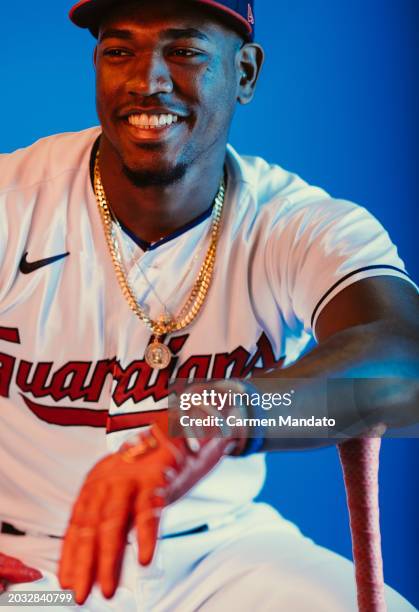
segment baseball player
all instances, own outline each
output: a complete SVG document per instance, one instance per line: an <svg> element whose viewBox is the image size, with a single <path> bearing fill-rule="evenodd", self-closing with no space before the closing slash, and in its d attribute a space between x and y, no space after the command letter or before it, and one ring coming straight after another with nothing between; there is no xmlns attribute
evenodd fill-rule
<svg viewBox="0 0 419 612"><path fill-rule="evenodd" d="M253 502L264 481L264 452L294 447L295 440L269 438L261 431L251 436L246 424L220 434L170 436L166 425L169 385L183 379L202 392L202 381L233 379L210 388L245 390L262 371L297 379L357 376L417 375L417 291L386 231L363 207L334 198L285 170L259 158L240 156L228 143L228 133L236 104L251 102L263 61L263 50L253 39L255 19L253 2L228 0L150 1L81 0L69 13L73 22L98 37L95 57L99 127L45 138L27 148L0 157L0 518L0 583L11 595L30 590L73 589L80 608L88 611L269 610L335 612L357 610L352 563L310 541L268 505ZM383 411L376 401L369 406L369 424L391 423L394 409L403 414L411 399L396 392ZM392 589L386 588L387 609L403 612L414 608ZM342 399L339 414L359 433L349 400ZM314 388L308 382L299 392L310 398ZM319 346L301 357L312 337ZM312 439L299 441L302 448L322 443ZM196 413L212 416L201 403Z"/></svg>

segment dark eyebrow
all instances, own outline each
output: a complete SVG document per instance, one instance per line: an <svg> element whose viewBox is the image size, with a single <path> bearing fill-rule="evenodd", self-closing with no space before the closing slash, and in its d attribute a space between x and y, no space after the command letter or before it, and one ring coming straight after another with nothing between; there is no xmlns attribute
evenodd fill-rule
<svg viewBox="0 0 419 612"><path fill-rule="evenodd" d="M172 40L176 40L184 38L197 38L209 42L209 37L200 30L193 28L187 28L181 29L175 28L171 28L162 31L162 38L167 38ZM124 29L117 29L107 29L100 35L99 42L109 38L117 38L127 40L133 40L135 36L132 31Z"/></svg>
<svg viewBox="0 0 419 612"><path fill-rule="evenodd" d="M101 42L106 39L109 38L116 38L128 40L133 39L133 35L131 31L130 30L116 29L110 29L106 30L102 33L101 34L99 38L99 42Z"/></svg>
<svg viewBox="0 0 419 612"><path fill-rule="evenodd" d="M193 28L177 29L179 28L168 29L163 31L164 37L172 39L191 38L195 38L203 40L209 42L209 37L205 33L200 30Z"/></svg>

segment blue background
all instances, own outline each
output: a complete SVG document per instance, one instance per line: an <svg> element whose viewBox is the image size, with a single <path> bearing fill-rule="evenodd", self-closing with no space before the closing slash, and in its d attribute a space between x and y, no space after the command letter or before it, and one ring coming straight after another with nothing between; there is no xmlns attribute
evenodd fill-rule
<svg viewBox="0 0 419 612"><path fill-rule="evenodd" d="M257 37L267 50L267 59L256 98L252 105L238 110L231 137L232 142L242 153L257 154L300 174L308 181L323 187L333 195L353 200L366 206L382 221L397 244L411 274L418 280L419 264L417 255L418 201L418 45L419 3L415 0L354 0L346 3L334 0L259 0L257 14ZM44 0L40 3L8 3L2 7L3 54L0 69L1 152L6 152L31 143L37 138L57 132L82 129L96 123L92 60L93 39L67 22L65 14L71 3ZM304 532L323 544L347 556L351 555L344 491L336 450L332 448L313 452L284 453L269 457L269 475L262 496L276 505L284 515L296 521ZM419 525L418 518L419 480L419 442L415 440L385 440L382 453L381 480L382 530L386 580L419 607Z"/></svg>

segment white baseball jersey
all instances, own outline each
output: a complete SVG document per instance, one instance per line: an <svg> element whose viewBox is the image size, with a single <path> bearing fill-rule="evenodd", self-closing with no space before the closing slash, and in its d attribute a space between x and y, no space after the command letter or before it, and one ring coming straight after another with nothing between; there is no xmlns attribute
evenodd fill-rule
<svg viewBox="0 0 419 612"><path fill-rule="evenodd" d="M56 135L0 159L0 518L23 530L62 536L78 490L88 470L107 453L117 450L123 440L164 414L168 380L178 375L184 378L244 377L262 368L285 365L296 359L309 341L322 308L347 285L369 276L392 275L408 279L404 266L384 229L366 210L350 202L330 198L322 189L310 186L295 175L257 158L241 157L229 146L226 160L228 183L214 277L207 299L198 317L189 327L166 338L174 357L168 369L153 372L143 359L151 334L130 310L119 288L106 242L91 180L92 150L101 130L97 127L79 133ZM148 245L120 228L118 232L129 281L141 305L156 319L166 308L175 315L188 297L209 244L210 211L156 244ZM264 456L256 455L244 458L227 458L184 498L165 511L162 530L168 534L208 523L250 502L259 492L264 480Z"/></svg>

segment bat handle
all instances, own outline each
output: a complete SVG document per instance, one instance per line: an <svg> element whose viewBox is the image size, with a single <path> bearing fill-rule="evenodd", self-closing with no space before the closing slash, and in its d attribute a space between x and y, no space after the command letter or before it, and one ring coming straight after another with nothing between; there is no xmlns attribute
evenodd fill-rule
<svg viewBox="0 0 419 612"><path fill-rule="evenodd" d="M376 437L369 437L352 439L341 443L338 447L340 459L342 466L346 490L350 522L357 589L357 595L359 612L386 612L387 608L385 601L383 567L379 515L378 479L379 463L379 457L383 427Z"/></svg>

